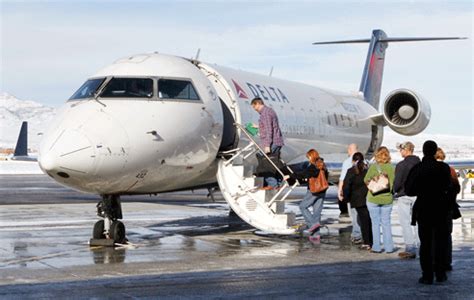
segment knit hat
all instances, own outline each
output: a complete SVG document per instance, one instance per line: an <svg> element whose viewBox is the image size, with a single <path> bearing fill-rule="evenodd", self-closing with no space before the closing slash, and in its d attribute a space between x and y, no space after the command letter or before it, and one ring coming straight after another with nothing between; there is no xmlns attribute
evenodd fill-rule
<svg viewBox="0 0 474 300"><path fill-rule="evenodd" d="M427 140L429 141L425 141L425 142L423 145L423 152L424 156L434 156L436 153L438 147L436 143L437 142L435 142L431 140Z"/></svg>

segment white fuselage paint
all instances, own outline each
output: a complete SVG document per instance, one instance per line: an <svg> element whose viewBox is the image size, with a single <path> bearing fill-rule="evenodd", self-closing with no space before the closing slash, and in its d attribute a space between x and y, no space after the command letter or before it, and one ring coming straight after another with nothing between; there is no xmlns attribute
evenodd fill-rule
<svg viewBox="0 0 474 300"><path fill-rule="evenodd" d="M346 148L349 143L357 143L361 151L366 152L372 139L372 124L368 117L378 112L360 97L317 88L308 85L197 62L193 62L179 57L157 54L144 54L122 59L101 70L91 78L128 77L178 79L191 80L199 95L200 101L158 99L155 81L154 96L149 99L117 98L102 98L67 101L44 136L40 147L39 162L42 169L60 183L81 191L100 194L146 194L191 188L216 182L217 156L223 135L224 119L220 99L227 105L238 123L258 123L259 114L250 107L250 101L257 95L276 111L284 137L285 145L282 150L282 158L289 163L304 162L306 151L313 147L329 162L341 162L347 157ZM238 148L249 142L242 138L238 140ZM58 176L59 172L67 173L69 178Z"/></svg>

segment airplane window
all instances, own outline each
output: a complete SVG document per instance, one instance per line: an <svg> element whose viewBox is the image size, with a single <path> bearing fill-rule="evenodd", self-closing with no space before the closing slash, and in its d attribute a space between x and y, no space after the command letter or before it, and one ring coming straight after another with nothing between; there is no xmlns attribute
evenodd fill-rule
<svg viewBox="0 0 474 300"><path fill-rule="evenodd" d="M108 83L103 91L100 96L106 98L151 98L153 95L153 80L145 78L112 78Z"/></svg>
<svg viewBox="0 0 474 300"><path fill-rule="evenodd" d="M85 82L69 99L69 100L80 99L90 98L94 96L94 94L96 91L100 86L105 79L106 78L98 78L96 79L90 79Z"/></svg>
<svg viewBox="0 0 474 300"><path fill-rule="evenodd" d="M158 80L158 90L159 98L164 99L170 99L191 100L200 100L198 95L195 89L190 81L179 80L163 79Z"/></svg>

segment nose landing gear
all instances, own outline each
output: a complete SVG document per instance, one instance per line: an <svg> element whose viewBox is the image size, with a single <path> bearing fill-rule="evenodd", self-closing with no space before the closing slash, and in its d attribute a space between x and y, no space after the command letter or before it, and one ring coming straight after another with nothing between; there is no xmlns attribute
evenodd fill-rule
<svg viewBox="0 0 474 300"><path fill-rule="evenodd" d="M93 236L90 242L90 246L114 246L115 243L123 243L127 242L126 235L125 225L117 219L122 219L122 212L120 198L118 195L103 195L101 200L97 205L97 216L104 218L95 223L93 230Z"/></svg>

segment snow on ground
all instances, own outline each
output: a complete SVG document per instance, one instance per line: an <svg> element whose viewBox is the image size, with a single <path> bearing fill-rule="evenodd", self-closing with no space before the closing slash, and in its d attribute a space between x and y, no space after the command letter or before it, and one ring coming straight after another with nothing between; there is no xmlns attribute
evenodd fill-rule
<svg viewBox="0 0 474 300"><path fill-rule="evenodd" d="M0 174L5 175L11 175L16 174L14 175L36 174L43 174L43 173L38 164L38 162L24 161L14 161L8 160L10 161L0 161Z"/></svg>

